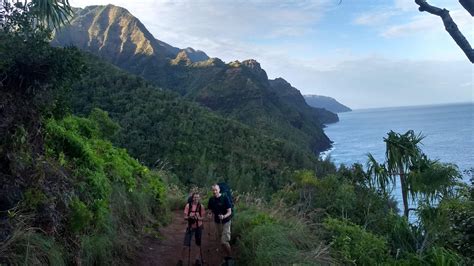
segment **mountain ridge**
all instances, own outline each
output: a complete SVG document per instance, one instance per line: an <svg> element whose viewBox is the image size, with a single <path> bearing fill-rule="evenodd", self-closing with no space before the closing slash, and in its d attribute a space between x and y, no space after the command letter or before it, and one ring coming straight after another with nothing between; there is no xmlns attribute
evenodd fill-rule
<svg viewBox="0 0 474 266"><path fill-rule="evenodd" d="M352 109L342 104L332 97L319 95L303 95L304 98L307 104L316 108L323 108L329 111L336 113L344 112L348 112L352 111Z"/></svg>
<svg viewBox="0 0 474 266"><path fill-rule="evenodd" d="M303 148L307 148L317 153L330 147L331 142L323 131L324 124L338 122L337 114L329 115L311 107L303 101L285 99L272 87L265 71L255 59L225 63L219 59L206 57L204 52L190 48L180 49L156 40L138 20L125 9L112 5L87 7L79 10L69 25L55 35L54 45L66 45L78 42L78 47L99 56L129 72L143 77L159 87L177 92L187 99L195 101L226 117L240 121L265 133L280 138L289 140ZM81 39L71 38L72 33L82 33ZM303 98L295 87L294 95L289 97ZM121 45L128 49L117 49ZM93 41L88 43L83 40L90 39ZM196 57L203 60L195 62ZM104 44L102 46L94 45L96 43ZM90 32L95 34L83 36ZM113 43L111 39L120 44Z"/></svg>
<svg viewBox="0 0 474 266"><path fill-rule="evenodd" d="M81 49L92 52L99 51L99 55L110 58L111 56L124 54L126 56L135 55L156 56L160 58L173 57L177 56L181 51L185 52L193 62L204 61L210 58L203 51L195 50L190 47L183 49L177 48L155 38L146 28L143 24L126 9L115 5L110 4L105 6L98 5L90 6L83 8L75 8L75 15L71 20L71 25L79 25L82 27L72 27L68 24L61 30L55 34L52 45L63 45L72 44Z"/></svg>
<svg viewBox="0 0 474 266"><path fill-rule="evenodd" d="M318 163L317 157L309 150L299 148L288 141L264 134L239 121L227 118L209 110L197 103L184 99L174 92L158 88L143 78L129 73L91 54L85 57L86 72L81 80L72 84L71 107L74 113L83 116L98 108L108 112L111 118L119 124L121 128L113 142L119 146L126 148L128 152L150 167L160 162L177 174L182 182L200 184L204 182L210 172L214 176L225 176L234 187L241 190L250 183L257 185L265 184L265 189L274 189L282 184L272 182L291 169L310 168ZM239 181L242 176L248 179Z"/></svg>

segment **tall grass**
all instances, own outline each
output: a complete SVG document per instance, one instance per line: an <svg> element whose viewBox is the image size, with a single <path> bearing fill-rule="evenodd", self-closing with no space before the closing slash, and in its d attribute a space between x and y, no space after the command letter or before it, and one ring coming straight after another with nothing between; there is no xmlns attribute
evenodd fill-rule
<svg viewBox="0 0 474 266"><path fill-rule="evenodd" d="M43 234L37 229L30 226L32 217L29 215L17 213L12 219L16 224L9 238L5 241L0 243L0 266L3 263L14 265L66 265L65 260L65 251L61 245L55 241L54 237Z"/></svg>
<svg viewBox="0 0 474 266"><path fill-rule="evenodd" d="M246 265L304 265L329 264L333 261L328 253L328 249L312 230L316 226L311 224L302 217L298 216L282 205L270 205L254 195L248 194L239 197L239 201L236 207L237 212L233 220L233 232L237 240L237 247L239 254L239 263Z"/></svg>
<svg viewBox="0 0 474 266"><path fill-rule="evenodd" d="M46 158L61 166L50 171L58 178L41 187L28 187L24 199L18 203L17 213L9 212L5 224L11 227L12 233L5 234L8 238L0 243L0 264L5 263L15 265L53 265L72 264L97 265L128 264L139 246L141 234L154 228L167 214L165 204L165 186L162 181L160 173L150 170L128 155L124 149L115 148L109 141L103 139L104 133L100 131L100 122L90 119L69 116L61 120L48 120L45 127ZM63 182L70 185L58 190L54 184ZM46 203L54 208L38 208ZM53 218L44 220L44 216Z"/></svg>
<svg viewBox="0 0 474 266"><path fill-rule="evenodd" d="M186 203L187 198L187 194L183 192L183 189L182 189L176 185L172 184L168 184L167 189L167 195L165 205L171 210L182 210L184 207Z"/></svg>

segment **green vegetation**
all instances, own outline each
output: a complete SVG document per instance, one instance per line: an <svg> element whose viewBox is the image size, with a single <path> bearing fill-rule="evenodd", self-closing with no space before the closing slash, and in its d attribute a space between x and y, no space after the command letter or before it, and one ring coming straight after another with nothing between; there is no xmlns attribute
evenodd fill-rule
<svg viewBox="0 0 474 266"><path fill-rule="evenodd" d="M322 244L318 237L311 232L311 226L289 209L285 208L277 209L268 209L272 205L263 204L256 194L248 194L240 199L240 203L236 206L238 213L233 220L233 231L236 236L237 241L236 245L239 250L239 263L246 265L289 265L293 264L304 265L312 265L331 262L332 260L328 253L328 247Z"/></svg>
<svg viewBox="0 0 474 266"><path fill-rule="evenodd" d="M344 264L370 265L374 265L378 263L382 263L386 261L388 252L387 243L385 239L368 232L359 226L346 221L342 221L337 219L329 218L324 221L324 227L329 235L329 242L333 250L334 251L340 253L335 255L335 257L342 257Z"/></svg>
<svg viewBox="0 0 474 266"><path fill-rule="evenodd" d="M331 142L324 133L322 124L339 121L337 115L326 110L313 108L307 105L299 91L289 85L275 86L269 81L266 73L255 60L235 61L227 64L216 58L193 63L187 53L158 40L153 37L139 20L122 7L109 5L87 7L78 10L70 25L57 33L54 40L55 44L65 46L73 44L81 49L92 53L131 73L141 76L156 86L175 92L189 100L199 103L224 117L238 121L272 138L281 139L305 153L312 154L329 148ZM118 108L122 105L110 97L107 101ZM109 97L106 95L96 95L96 97ZM94 80L99 75L94 72ZM108 111L112 114L111 110L100 107Z"/></svg>
<svg viewBox="0 0 474 266"><path fill-rule="evenodd" d="M302 248L287 247L292 241L283 243L279 242L278 237L285 234L287 226L292 228L292 234L299 235L299 231L286 224L277 230L273 231L281 221L274 218L273 214L285 210L286 219L291 220L290 224L306 223L304 235L313 242L328 248L329 252L325 257L342 264L371 265L377 264L398 265L470 265L473 261L472 253L474 201L472 192L473 187L455 181L459 174L454 166L431 161L425 155L418 157L412 156L414 162L424 164L413 164L410 168L411 196L418 201L416 210L417 218L416 222L409 223L407 217L399 215L395 203L387 192L392 185L388 176L383 179L379 174L387 171L384 165L374 164L373 157L369 156L369 166L367 171L358 163L349 168L342 165L336 172L329 168L325 171L318 171L317 176L313 171L303 170L293 172L292 183L272 195L272 200L267 203L245 201L235 218L235 231L240 235L239 246L242 258L247 264L270 265L279 263L266 258L266 253L275 252L274 256L280 258L280 254L291 263L305 263L298 255ZM254 238L264 244L266 238L271 239L270 243L279 243L275 246L269 244L263 248L253 242ZM423 154L416 142L413 146L405 145ZM261 231L254 231L255 224L266 228ZM264 204L264 208L254 211ZM389 137L396 133L390 132Z"/></svg>
<svg viewBox="0 0 474 266"><path fill-rule="evenodd" d="M87 265L98 264L109 264L132 257L134 249L139 245L136 232L156 223L158 218L164 219L166 212L164 206L164 185L159 174L149 170L130 157L123 149L114 148L110 142L101 138L103 133L95 120L68 116L61 120L49 119L44 128L46 153L42 158L57 169L50 170L59 175L55 181L46 179L46 184L30 181L37 184L36 188L27 190L24 195L24 199L14 211L19 212L9 218L15 234L7 243L0 259L13 264L20 263L34 264L40 261L44 263L55 264L56 261L66 265L75 259ZM19 222L31 227L25 229L14 225ZM23 221L25 215L37 218L30 221ZM27 242L31 249L21 249ZM50 209L44 206L56 206L56 209ZM39 232L32 227L39 226ZM32 163L40 163L39 158Z"/></svg>
<svg viewBox="0 0 474 266"><path fill-rule="evenodd" d="M312 168L325 163L319 162L311 152L302 149L288 141L265 135L256 130L236 121L224 118L195 103L186 101L174 93L157 88L139 77L133 76L93 57L86 57L86 71L82 79L73 85L71 105L77 114L86 115L96 107L103 109L120 125L121 129L112 139L116 145L124 147L134 156L149 166L172 170L185 185L192 183L202 185L208 184L223 176L238 191L247 191L256 187L263 190L274 191L286 184L289 180L285 178L290 170L301 167Z"/></svg>
<svg viewBox="0 0 474 266"><path fill-rule="evenodd" d="M140 78L127 74L93 57L82 54L73 48L54 48L49 45L50 31L41 23L35 23L42 18L37 12L29 12L36 2L23 6L12 7L0 32L0 185L0 264L25 265L51 264L56 265L82 264L87 265L130 264L144 232L154 234L154 229L169 218L167 209L181 208L185 197L183 185L197 184L205 185L223 178L236 190L236 214L233 221L233 236L239 252L238 261L245 265L385 264L390 265L472 265L474 261L474 186L458 183L459 172L455 166L429 160L418 147L422 137L409 130L406 134L388 132L386 162L379 163L370 155L367 170L360 164L336 168L330 161L317 161L312 153L300 148L300 144L277 137L271 134L265 135L256 129L214 113L173 93L160 90ZM401 182L404 202L404 215L400 215L389 192L397 176ZM245 70L238 61L228 66L251 75L264 75L249 62ZM417 222L408 223L408 211L417 212ZM417 200L417 209L408 209L407 199ZM82 117L72 115L69 106ZM148 167L132 157L128 152L145 163Z"/></svg>
<svg viewBox="0 0 474 266"><path fill-rule="evenodd" d="M138 246L138 238L144 227L152 226L165 216L164 195L165 187L160 174L150 170L128 155L124 149L115 148L106 137L112 136L118 127L104 111L94 109L88 118L81 118L68 115L66 101L70 85L82 72L83 58L75 48L52 48L48 43L50 32L35 21L41 19L33 2L24 7L21 3L11 8L11 14L6 16L6 26L0 32L0 67L2 78L0 103L2 107L0 129L0 230L0 264L25 265L49 264L53 265L82 264L88 265L122 263L131 258L134 251Z"/></svg>
<svg viewBox="0 0 474 266"><path fill-rule="evenodd" d="M409 206L409 200L416 200L420 199L433 202L442 198L452 196L452 190L456 185L460 177L457 167L449 164L442 164L436 161L429 160L425 154L420 149L419 144L423 138L420 134L416 135L411 129L404 134L400 134L392 131L388 133L388 137L383 140L386 142L386 162L380 165L371 154L368 155L369 159L368 163L369 171L371 174L369 184L373 187L377 187L384 193L394 186L396 176L399 176L401 190L404 209L404 216L408 217L410 209Z"/></svg>
<svg viewBox="0 0 474 266"><path fill-rule="evenodd" d="M294 183L274 194L271 202L243 200L238 206L238 212L233 221L241 260L250 265L266 265L300 263L305 264L322 264L329 261L345 264L368 265L380 264L395 265L468 265L472 262L472 232L467 228L472 228L472 214L474 209L472 198L468 199L466 194L444 199L437 205L420 205L417 210L420 214L419 222L410 225L404 216L398 215L394 203L383 194L351 180L357 180L356 175L363 174L368 178L368 174L360 171L359 165L348 169L344 167L335 174L331 174L319 179L309 171L302 171L295 173ZM313 260L308 260L305 254L320 254Z"/></svg>

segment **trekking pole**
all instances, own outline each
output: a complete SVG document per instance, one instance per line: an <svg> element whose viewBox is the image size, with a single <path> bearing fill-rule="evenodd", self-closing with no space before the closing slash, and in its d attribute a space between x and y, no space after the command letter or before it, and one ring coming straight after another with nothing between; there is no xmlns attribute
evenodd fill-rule
<svg viewBox="0 0 474 266"><path fill-rule="evenodd" d="M210 230L211 231L210 225L211 221L210 214L208 214L206 218L207 218L208 222L208 238L210 241L211 234Z"/></svg>
<svg viewBox="0 0 474 266"><path fill-rule="evenodd" d="M204 217L201 216L202 222L201 226L199 226L199 221L198 219L197 225L200 230L201 228L201 235L200 233L201 241L201 242L199 246L200 251L200 255L201 265L204 265L204 262L202 252L202 247L204 240L203 242L204 238L202 232L202 230L205 230L204 224L205 220L204 222Z"/></svg>
<svg viewBox="0 0 474 266"><path fill-rule="evenodd" d="M210 219L211 218L207 217L209 221L208 222L208 238L210 239L211 232L210 231Z"/></svg>
<svg viewBox="0 0 474 266"><path fill-rule="evenodd" d="M188 266L190 266L190 257L191 253L192 237L192 230L190 225L189 224L188 222L188 228L186 229L190 231L190 236L191 234L188 250Z"/></svg>
<svg viewBox="0 0 474 266"><path fill-rule="evenodd" d="M207 253L207 257L210 258L211 240L211 227L210 222L211 224L211 217L210 219L208 214L207 218L208 222L208 240Z"/></svg>
<svg viewBox="0 0 474 266"><path fill-rule="evenodd" d="M200 249L200 252L201 264L204 265L204 263L202 251L202 242L200 246L199 245Z"/></svg>
<svg viewBox="0 0 474 266"><path fill-rule="evenodd" d="M188 250L188 266L190 266L190 262L191 248L192 243L190 243Z"/></svg>

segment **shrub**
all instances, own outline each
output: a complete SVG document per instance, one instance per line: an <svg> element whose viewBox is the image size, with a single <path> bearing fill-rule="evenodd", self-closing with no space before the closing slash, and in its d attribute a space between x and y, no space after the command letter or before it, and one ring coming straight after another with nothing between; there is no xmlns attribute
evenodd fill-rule
<svg viewBox="0 0 474 266"><path fill-rule="evenodd" d="M88 208L85 203L76 198L74 198L71 203L70 206L71 211L70 222L70 226L73 232L78 233L89 227L93 219L93 214Z"/></svg>
<svg viewBox="0 0 474 266"><path fill-rule="evenodd" d="M383 262L388 260L388 252L386 240L363 229L359 226L349 222L331 218L327 218L324 222L324 227L328 232L327 239L332 248L334 256L341 258L344 263L348 263L360 265L372 265Z"/></svg>
<svg viewBox="0 0 474 266"><path fill-rule="evenodd" d="M445 249L441 247L432 247L423 257L423 262L429 265L444 266L459 266L464 264L463 262L463 258L459 255L452 251Z"/></svg>
<svg viewBox="0 0 474 266"><path fill-rule="evenodd" d="M108 235L83 235L80 239L80 258L81 262L85 265L111 265L114 260L113 251L113 237Z"/></svg>
<svg viewBox="0 0 474 266"><path fill-rule="evenodd" d="M160 173L150 170L128 155L124 149L115 148L109 141L102 139L104 132L115 130L112 123L105 113L95 109L94 120L72 116L68 116L59 121L51 119L46 122L46 146L48 158L59 161L62 166L71 174L68 178L72 180L73 190L69 192L72 197L68 204L69 213L66 218L70 229L77 238L80 249L79 255L81 262L88 265L99 264L111 264L130 256L138 244L137 238L146 226L155 224L158 218L163 219L167 216L164 210L165 194L165 187L162 181ZM41 200L40 194L31 192L28 195L29 205Z"/></svg>

